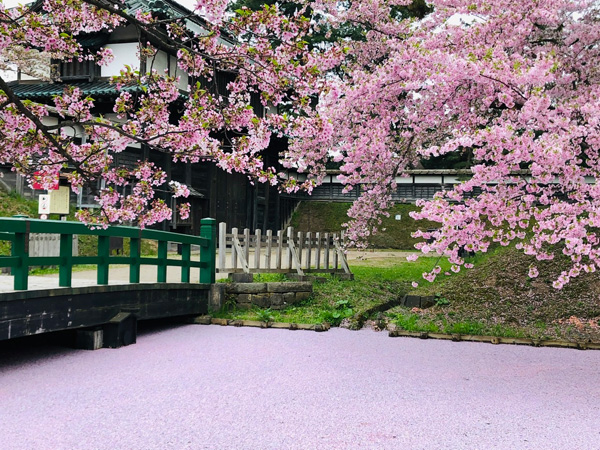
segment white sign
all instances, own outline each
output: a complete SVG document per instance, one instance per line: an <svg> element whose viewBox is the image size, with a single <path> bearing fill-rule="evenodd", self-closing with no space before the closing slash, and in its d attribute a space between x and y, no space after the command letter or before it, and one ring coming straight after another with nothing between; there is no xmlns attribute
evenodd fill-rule
<svg viewBox="0 0 600 450"><path fill-rule="evenodd" d="M396 221L400 221L401 220L401 216L402 215L399 214L395 215L395 219Z"/></svg>
<svg viewBox="0 0 600 450"><path fill-rule="evenodd" d="M38 213L39 214L49 214L50 212L50 204L51 200L49 194L43 194L39 196Z"/></svg>
<svg viewBox="0 0 600 450"><path fill-rule="evenodd" d="M55 214L61 214L65 215L69 214L69 204L71 188L67 186L60 186L58 190L50 191L50 213Z"/></svg>

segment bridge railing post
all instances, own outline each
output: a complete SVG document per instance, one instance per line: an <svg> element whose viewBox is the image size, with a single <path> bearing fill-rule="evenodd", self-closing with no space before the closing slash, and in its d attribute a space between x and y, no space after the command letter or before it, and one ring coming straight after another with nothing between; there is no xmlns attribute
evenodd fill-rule
<svg viewBox="0 0 600 450"><path fill-rule="evenodd" d="M201 245L200 250L200 262L204 264L200 271L200 275L199 279L200 283L215 283L216 263L216 220L211 218L206 218L201 220L200 236L208 240L205 244Z"/></svg>
<svg viewBox="0 0 600 450"><path fill-rule="evenodd" d="M157 276L157 282L162 283L166 282L167 278L167 267L168 245L168 241L158 241L158 253Z"/></svg>
<svg viewBox="0 0 600 450"><path fill-rule="evenodd" d="M109 276L109 266L110 244L110 240L109 236L104 235L100 235L98 238L98 248L97 252L98 254L97 275L97 284L102 285L108 284Z"/></svg>
<svg viewBox="0 0 600 450"><path fill-rule="evenodd" d="M60 234L60 245L59 254L60 258L59 275L59 287L71 287L72 281L72 268L73 246L73 234Z"/></svg>
<svg viewBox="0 0 600 450"><path fill-rule="evenodd" d="M25 232L16 232L11 247L11 255L20 258L17 264L11 268L14 279L14 290L28 290L28 277L29 265L28 261L29 251L28 247L29 239L29 233Z"/></svg>
<svg viewBox="0 0 600 450"><path fill-rule="evenodd" d="M181 268L181 282L186 283L190 283L190 267L189 263L191 259L191 244L181 244L181 248L182 260L184 264Z"/></svg>
<svg viewBox="0 0 600 450"><path fill-rule="evenodd" d="M140 283L140 267L141 245L141 238L133 238L133 236L130 240L130 259L131 257L129 276L129 283Z"/></svg>

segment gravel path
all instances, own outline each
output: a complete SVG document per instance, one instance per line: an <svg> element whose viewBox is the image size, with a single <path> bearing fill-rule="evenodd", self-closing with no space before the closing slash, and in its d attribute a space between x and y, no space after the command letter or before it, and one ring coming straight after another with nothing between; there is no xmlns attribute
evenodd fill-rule
<svg viewBox="0 0 600 450"><path fill-rule="evenodd" d="M116 350L83 351L29 341L3 342L0 348L0 449L308 449L312 448L415 449L600 449L600 352L396 338L367 330L354 332L335 328L325 333L211 326L184 325L149 329L139 334L137 344Z"/></svg>

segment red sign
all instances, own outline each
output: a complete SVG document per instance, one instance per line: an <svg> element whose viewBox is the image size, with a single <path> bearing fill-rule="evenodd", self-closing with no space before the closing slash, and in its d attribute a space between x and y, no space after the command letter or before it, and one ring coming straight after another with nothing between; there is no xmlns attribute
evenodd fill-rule
<svg viewBox="0 0 600 450"><path fill-rule="evenodd" d="M42 172L38 171L34 173L34 178L32 184L32 188L35 190L43 190L46 188L43 188L41 183L40 182L42 177L48 176L48 175ZM58 190L59 188L59 179L57 175L54 184L48 187L48 190Z"/></svg>

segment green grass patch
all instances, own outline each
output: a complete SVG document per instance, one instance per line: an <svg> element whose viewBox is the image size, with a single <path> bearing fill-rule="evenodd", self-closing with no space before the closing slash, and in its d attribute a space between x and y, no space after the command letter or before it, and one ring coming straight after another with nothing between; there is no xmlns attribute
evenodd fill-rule
<svg viewBox="0 0 600 450"><path fill-rule="evenodd" d="M398 308L402 312L388 313L390 320L399 329L411 332L424 332L446 334L474 335L519 338L527 337L529 335L519 328L498 324L492 325L474 320L456 318L453 314L447 315L440 314L432 315L424 315L421 313L414 313L406 308ZM542 337L542 334L537 334L529 337Z"/></svg>
<svg viewBox="0 0 600 450"><path fill-rule="evenodd" d="M353 266L355 280L343 280L333 277L322 283L315 283L313 295L307 300L299 304L291 305L282 310L270 310L269 312L277 322L305 323L309 324L327 322L334 326L338 325L345 319L350 319L372 308L400 297L411 287L406 275L402 276L402 267L399 265L380 270L370 267ZM260 320L260 309L256 308L248 310L236 309L230 304L226 305L222 310L212 314L216 317L245 320ZM261 273L261 279L257 280L255 275L255 281L265 281L269 279ZM285 281L280 279L275 281Z"/></svg>

